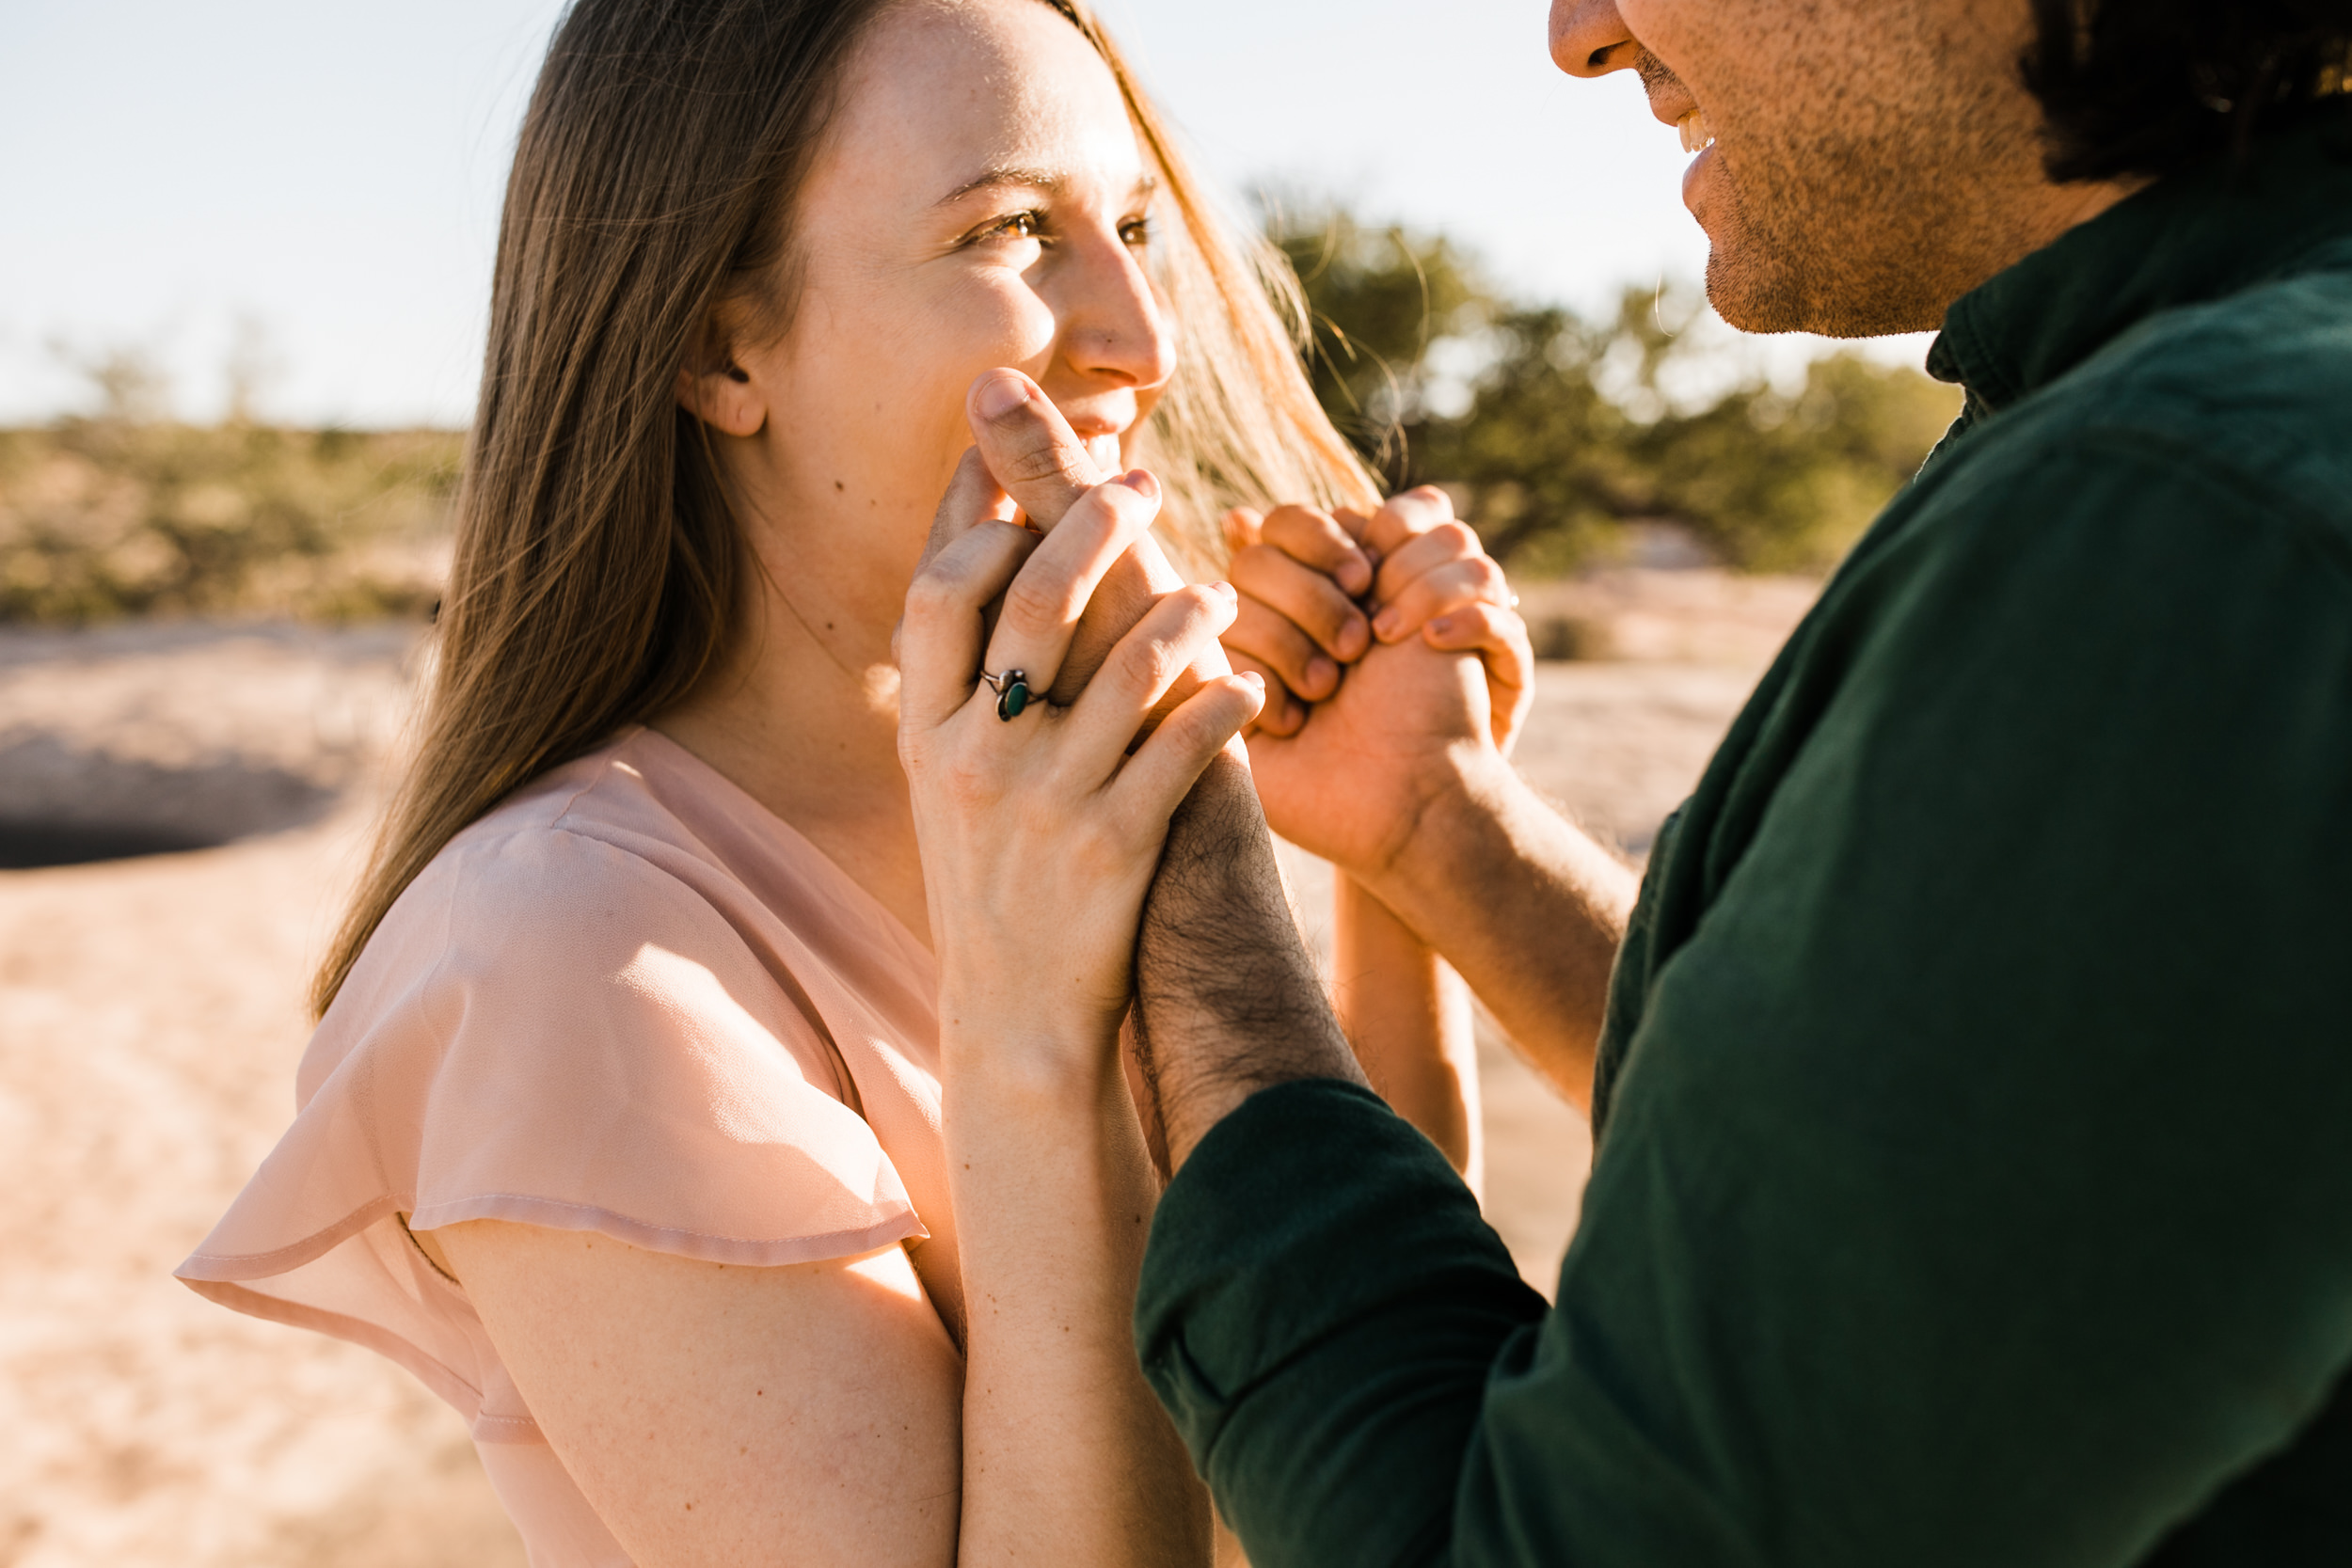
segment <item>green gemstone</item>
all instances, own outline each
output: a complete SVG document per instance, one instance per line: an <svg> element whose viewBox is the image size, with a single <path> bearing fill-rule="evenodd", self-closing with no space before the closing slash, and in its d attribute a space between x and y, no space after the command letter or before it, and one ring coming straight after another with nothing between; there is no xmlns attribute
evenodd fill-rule
<svg viewBox="0 0 2352 1568"><path fill-rule="evenodd" d="M1020 681L1014 681L1009 685L1001 695L997 705L1000 720L1009 721L1020 715L1028 704L1030 693L1026 683Z"/></svg>

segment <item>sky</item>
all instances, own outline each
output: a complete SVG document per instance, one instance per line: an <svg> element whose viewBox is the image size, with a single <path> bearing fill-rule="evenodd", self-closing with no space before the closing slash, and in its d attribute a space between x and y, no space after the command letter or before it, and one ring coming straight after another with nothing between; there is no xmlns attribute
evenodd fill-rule
<svg viewBox="0 0 2352 1568"><path fill-rule="evenodd" d="M296 423L462 425L469 416L479 365L500 197L517 122L559 0L404 0L397 8L298 0L0 0L0 424L40 420L90 403L80 363L125 348L148 355L169 375L175 411L200 420L221 412L234 344L262 346L261 414ZM1368 216L1447 231L1518 294L1602 309L1621 286L1700 276L1706 242L1678 201L1682 155L1673 130L1653 120L1631 76L1573 82L1549 63L1545 0L1097 0L1097 7L1212 178L1232 192L1262 187L1344 199Z"/></svg>

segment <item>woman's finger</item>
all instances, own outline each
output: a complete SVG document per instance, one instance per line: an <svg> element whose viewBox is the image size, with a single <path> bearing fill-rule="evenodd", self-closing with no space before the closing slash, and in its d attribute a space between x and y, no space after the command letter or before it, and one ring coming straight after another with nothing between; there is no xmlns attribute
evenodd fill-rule
<svg viewBox="0 0 2352 1568"><path fill-rule="evenodd" d="M981 667L990 673L1020 670L1031 693L1041 697L1053 687L1082 615L1105 573L1149 528L1157 515L1162 493L1156 480L1145 470L1138 469L1094 487L1070 508L1009 585Z"/></svg>
<svg viewBox="0 0 2352 1568"><path fill-rule="evenodd" d="M1334 694L1341 681L1341 667L1293 621L1248 594L1243 594L1236 621L1222 639L1229 652L1245 654L1276 677L1279 688L1269 689L1269 712L1280 697L1293 696L1306 702L1321 701Z"/></svg>
<svg viewBox="0 0 2352 1568"><path fill-rule="evenodd" d="M1350 599L1364 594L1373 586L1373 564L1352 535L1331 514L1298 505L1283 505L1265 516L1259 531L1261 542L1302 565L1336 582Z"/></svg>
<svg viewBox="0 0 2352 1568"><path fill-rule="evenodd" d="M1431 619L1422 633L1425 641L1434 649L1446 652L1477 652L1488 681L1494 740L1507 753L1531 703L1534 663L1524 620L1513 610L1484 600L1466 604Z"/></svg>
<svg viewBox="0 0 2352 1568"><path fill-rule="evenodd" d="M1162 595L1115 646L1069 712L1061 729L1065 766L1076 771L1068 781L1073 789L1096 789L1117 770L1148 717L1176 683L1232 621L1239 597L1229 584L1192 584Z"/></svg>
<svg viewBox="0 0 2352 1568"><path fill-rule="evenodd" d="M1372 628L1366 615L1333 578L1267 543L1237 553L1228 567L1235 588L1289 621L1334 660L1343 663L1359 658L1372 645Z"/></svg>
<svg viewBox="0 0 2352 1568"><path fill-rule="evenodd" d="M976 447L966 449L939 505L917 568L927 565L941 550L985 520L1012 521L1017 508L991 473L982 452Z"/></svg>
<svg viewBox="0 0 2352 1568"><path fill-rule="evenodd" d="M967 418L987 469L1041 531L1051 533L1066 515L1090 489L1109 478L1057 408L1034 381L1019 371L1000 368L977 377L967 394Z"/></svg>
<svg viewBox="0 0 2352 1568"><path fill-rule="evenodd" d="M1263 701L1263 690L1255 676L1238 673L1203 683L1202 689L1175 708L1115 777L1108 792L1115 808L1130 823L1136 837L1149 843L1165 834L1168 820L1217 753L1256 716Z"/></svg>
<svg viewBox="0 0 2352 1568"><path fill-rule="evenodd" d="M901 726L919 732L937 727L969 699L979 659L985 610L1008 587L1041 543L1037 535L1008 522L987 519L948 541L919 568L909 590L903 615L894 638L900 675Z"/></svg>
<svg viewBox="0 0 2352 1568"><path fill-rule="evenodd" d="M1472 602L1487 602L1509 609L1512 594L1502 568L1488 557L1474 554L1417 575L1403 585L1393 598L1386 600L1372 619L1374 633L1383 643L1396 643L1411 638L1434 616Z"/></svg>

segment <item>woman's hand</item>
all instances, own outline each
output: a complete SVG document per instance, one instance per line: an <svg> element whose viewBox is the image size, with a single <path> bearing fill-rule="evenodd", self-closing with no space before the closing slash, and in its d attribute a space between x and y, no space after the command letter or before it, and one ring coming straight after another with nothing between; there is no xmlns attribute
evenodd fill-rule
<svg viewBox="0 0 2352 1568"><path fill-rule="evenodd" d="M1210 761L1263 706L1263 685L1256 675L1218 675L1173 709L1131 756L1127 748L1166 692L1233 621L1237 596L1224 584L1187 587L1163 595L1121 639L1071 706L1048 705L1081 614L1104 574L1151 525L1161 500L1158 483L1141 469L1089 488L1042 539L1009 521L1009 501L976 451L962 462L910 593L900 634L900 756L910 778L942 981L943 1049L979 1039L994 1053L1027 1042L1050 1053L1089 1052L1105 1068L1131 993L1133 951L1141 910L1173 812ZM1002 698L979 675L1020 672ZM983 643L985 611L1001 597L1003 607Z"/></svg>
<svg viewBox="0 0 2352 1568"><path fill-rule="evenodd" d="M1455 519L1444 492L1425 486L1395 496L1370 516L1343 509L1329 514L1293 504L1264 515L1244 509L1228 515L1225 528L1234 549L1231 577L1243 596L1239 617L1223 641L1238 667L1255 669L1268 679L1268 705L1252 728L1274 736L1294 736L1307 723L1312 705L1333 697L1352 666L1376 644L1397 644L1418 636L1434 649L1477 654L1486 673L1489 720L1498 749L1508 754L1532 699L1532 652L1506 580L1471 529Z"/></svg>

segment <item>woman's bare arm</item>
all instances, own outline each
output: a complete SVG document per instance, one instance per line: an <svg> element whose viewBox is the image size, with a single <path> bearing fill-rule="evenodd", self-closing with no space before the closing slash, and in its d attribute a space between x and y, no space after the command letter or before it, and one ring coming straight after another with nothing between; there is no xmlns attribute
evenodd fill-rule
<svg viewBox="0 0 2352 1568"><path fill-rule="evenodd" d="M479 1220L433 1231L542 1430L594 1509L642 1568L776 1564L936 1568L958 1561L961 1360L900 1248L795 1267L754 1268L706 1263L636 1248L599 1235Z"/></svg>
<svg viewBox="0 0 2352 1568"><path fill-rule="evenodd" d="M1075 1104L1068 1079L1027 1094L1000 1076L968 1076L949 1110L949 1145L957 1209L984 1217L966 1230L967 1370L901 1248L784 1269L728 1267L639 1249L599 1235L480 1220L425 1233L463 1285L544 1433L596 1511L641 1567L980 1568L1038 1561L1117 1565L1204 1564L1208 1555L1209 1507L1176 1435L1140 1378L1128 1317L1156 1186L1114 1058Z"/></svg>
<svg viewBox="0 0 2352 1568"><path fill-rule="evenodd" d="M1349 877L1335 876L1331 975L1334 1008L1373 1088L1438 1147L1475 1191L1483 1189L1483 1137L1474 1033L1469 990L1449 964L1380 902Z"/></svg>

